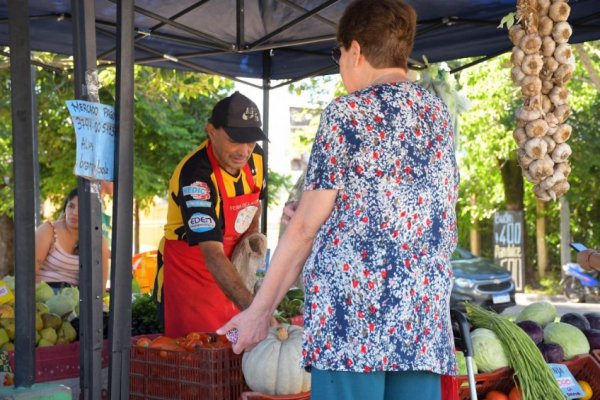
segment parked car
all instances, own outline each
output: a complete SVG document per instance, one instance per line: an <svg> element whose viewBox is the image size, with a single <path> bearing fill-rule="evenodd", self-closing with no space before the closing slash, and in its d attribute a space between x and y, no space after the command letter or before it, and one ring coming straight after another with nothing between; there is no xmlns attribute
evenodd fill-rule
<svg viewBox="0 0 600 400"><path fill-rule="evenodd" d="M456 309L463 310L465 301L499 312L515 305L515 285L510 272L496 264L492 260L476 256L464 248L457 248L453 254L451 262L454 274L454 284L451 295L451 307Z"/></svg>

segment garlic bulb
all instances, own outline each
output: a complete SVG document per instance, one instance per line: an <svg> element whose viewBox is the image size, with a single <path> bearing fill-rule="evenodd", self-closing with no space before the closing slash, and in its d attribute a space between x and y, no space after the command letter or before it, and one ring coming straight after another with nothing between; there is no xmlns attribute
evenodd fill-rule
<svg viewBox="0 0 600 400"><path fill-rule="evenodd" d="M556 106L553 112L559 123L562 123L566 121L570 114L570 107L567 103L562 105Z"/></svg>
<svg viewBox="0 0 600 400"><path fill-rule="evenodd" d="M541 50L542 54L544 57L548 57L552 56L556 48L556 43L552 37L548 35L549 36L544 36L542 39L542 45Z"/></svg>
<svg viewBox="0 0 600 400"><path fill-rule="evenodd" d="M520 27L522 26L518 25L513 25L509 30L509 37L511 41L515 46L519 45L521 40L525 35L525 30Z"/></svg>
<svg viewBox="0 0 600 400"><path fill-rule="evenodd" d="M571 167L569 163L567 162L562 162L560 163L556 163L554 167L555 171L557 170L561 172L566 177L568 177L569 176L571 171Z"/></svg>
<svg viewBox="0 0 600 400"><path fill-rule="evenodd" d="M526 75L521 81L521 91L523 96L532 96L537 95L541 93L542 83L541 79L537 76L533 75Z"/></svg>
<svg viewBox="0 0 600 400"><path fill-rule="evenodd" d="M536 196L537 197L541 200L544 201L548 201L552 199L552 198L547 191L543 189L542 189L539 184L535 185L533 189Z"/></svg>
<svg viewBox="0 0 600 400"><path fill-rule="evenodd" d="M556 131L552 134L552 139L558 144L563 143L569 139L571 135L572 131L572 129L571 125L567 124L562 124L557 127Z"/></svg>
<svg viewBox="0 0 600 400"><path fill-rule="evenodd" d="M519 107L516 111L516 119L528 122L542 117L541 111L538 109L528 109L524 107Z"/></svg>
<svg viewBox="0 0 600 400"><path fill-rule="evenodd" d="M546 142L547 146L547 150L549 154L550 153L554 150L556 146L556 142L552 137L548 136L545 136L541 138Z"/></svg>
<svg viewBox="0 0 600 400"><path fill-rule="evenodd" d="M570 185L567 180L562 180L564 181L559 182L551 189L555 194L556 197L559 197L563 195L570 189Z"/></svg>
<svg viewBox="0 0 600 400"><path fill-rule="evenodd" d="M570 13L570 6L564 1L554 1L550 6L548 12L549 17L555 22L567 21Z"/></svg>
<svg viewBox="0 0 600 400"><path fill-rule="evenodd" d="M524 56L525 58L525 53L522 51L520 47L516 46L514 46L512 50L511 57L511 63L516 66L520 66L522 63Z"/></svg>
<svg viewBox="0 0 600 400"><path fill-rule="evenodd" d="M550 93L550 92L554 86L554 83L550 80L543 80L542 83L542 88L541 93L546 95Z"/></svg>
<svg viewBox="0 0 600 400"><path fill-rule="evenodd" d="M511 78L513 82L517 85L520 85L522 81L525 77L526 76L525 74L522 70L520 66L514 66L511 70Z"/></svg>
<svg viewBox="0 0 600 400"><path fill-rule="evenodd" d="M553 82L557 85L563 85L571 79L574 71L574 66L571 64L561 64L554 73L552 78Z"/></svg>
<svg viewBox="0 0 600 400"><path fill-rule="evenodd" d="M554 27L554 22L551 18L547 16L543 16L543 17L539 19L538 30L539 35L542 36L546 36L551 35L552 32Z"/></svg>
<svg viewBox="0 0 600 400"><path fill-rule="evenodd" d="M523 50L525 54L534 54L538 53L541 48L542 42L540 36L535 33L528 34L523 36L518 46Z"/></svg>
<svg viewBox="0 0 600 400"><path fill-rule="evenodd" d="M551 155L552 159L553 162L558 163L566 161L570 155L571 155L572 151L570 147L567 143L559 143L553 151Z"/></svg>
<svg viewBox="0 0 600 400"><path fill-rule="evenodd" d="M529 137L534 138L538 138L543 136L547 133L549 128L548 124L545 119L539 119L528 122L525 128L525 132Z"/></svg>
<svg viewBox="0 0 600 400"><path fill-rule="evenodd" d="M559 106L567 103L569 99L570 96L570 92L565 87L559 86L555 86L551 91L548 96L554 106Z"/></svg>
<svg viewBox="0 0 600 400"><path fill-rule="evenodd" d="M561 43L556 46L553 56L554 55L555 60L557 61L561 64L568 64L570 61L572 57L572 53L571 48L569 43Z"/></svg>
<svg viewBox="0 0 600 400"><path fill-rule="evenodd" d="M525 55L522 61L521 67L523 71L526 75L538 75L542 69L544 65L541 55L537 54L529 54ZM541 85L540 88L541 91Z"/></svg>
<svg viewBox="0 0 600 400"><path fill-rule="evenodd" d="M525 132L525 128L518 128L513 131L513 137L519 147L523 146L528 139L529 139Z"/></svg>
<svg viewBox="0 0 600 400"><path fill-rule="evenodd" d="M523 148L529 157L535 159L540 159L544 158L547 154L547 143L542 139L538 137L529 139L524 145Z"/></svg>
<svg viewBox="0 0 600 400"><path fill-rule="evenodd" d="M552 37L556 43L561 44L567 43L572 34L572 29L569 23L565 21L562 21L553 26L552 33Z"/></svg>
<svg viewBox="0 0 600 400"><path fill-rule="evenodd" d="M533 158L529 157L525 151L521 148L520 147L517 151L517 159L520 165L523 169L527 169L529 166L534 160Z"/></svg>

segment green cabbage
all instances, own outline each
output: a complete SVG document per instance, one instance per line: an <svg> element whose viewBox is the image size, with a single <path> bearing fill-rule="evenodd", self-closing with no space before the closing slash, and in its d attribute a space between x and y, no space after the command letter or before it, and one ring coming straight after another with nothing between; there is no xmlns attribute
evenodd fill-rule
<svg viewBox="0 0 600 400"><path fill-rule="evenodd" d="M466 363L466 359L464 353L461 351L457 351L456 354L456 358L458 369L458 375L467 375L468 372ZM471 359L473 368L475 374L478 372L477 365L474 359L473 358Z"/></svg>
<svg viewBox="0 0 600 400"><path fill-rule="evenodd" d="M501 342L497 336L493 331L483 328L479 328L470 333L474 351L474 359L479 371L486 372L490 372L508 366L508 361L506 353Z"/></svg>
<svg viewBox="0 0 600 400"><path fill-rule="evenodd" d="M62 317L73 312L74 308L73 304L72 299L69 295L63 294L58 294L53 296L46 301L46 305L47 305L51 313L54 313Z"/></svg>
<svg viewBox="0 0 600 400"><path fill-rule="evenodd" d="M556 322L547 325L544 329L544 343L554 343L560 345L564 352L564 357L566 361L578 355L589 353L590 349L589 343L583 332L574 326L566 323Z"/></svg>
<svg viewBox="0 0 600 400"><path fill-rule="evenodd" d="M550 323L555 321L557 314L556 309L554 305L548 302L544 301L539 302L531 303L521 310L517 316L515 320L516 323L527 320L530 320L538 323L543 327Z"/></svg>

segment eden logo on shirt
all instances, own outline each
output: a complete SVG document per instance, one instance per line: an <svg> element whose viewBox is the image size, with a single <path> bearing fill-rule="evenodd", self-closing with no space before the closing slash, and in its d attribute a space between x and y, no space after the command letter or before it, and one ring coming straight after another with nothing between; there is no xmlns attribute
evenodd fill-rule
<svg viewBox="0 0 600 400"><path fill-rule="evenodd" d="M205 214L199 213L194 213L188 221L188 225L191 230L198 233L206 232L211 230L215 228L215 222L213 218Z"/></svg>

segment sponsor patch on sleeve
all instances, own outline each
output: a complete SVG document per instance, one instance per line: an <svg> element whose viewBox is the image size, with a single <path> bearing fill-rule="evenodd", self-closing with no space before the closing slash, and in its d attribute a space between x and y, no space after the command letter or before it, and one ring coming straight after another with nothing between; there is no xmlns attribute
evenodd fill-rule
<svg viewBox="0 0 600 400"><path fill-rule="evenodd" d="M190 201L186 201L186 206L189 208L197 208L199 207L204 208L208 208L212 207L212 203L208 201L202 200L188 200Z"/></svg>
<svg viewBox="0 0 600 400"><path fill-rule="evenodd" d="M183 187L183 195L185 196L189 195L196 200L210 200L210 190L206 182L196 181L191 184L191 185Z"/></svg>
<svg viewBox="0 0 600 400"><path fill-rule="evenodd" d="M191 230L198 233L206 232L211 230L215 228L215 223L214 219L210 216L202 213L194 213L188 221L188 225Z"/></svg>

